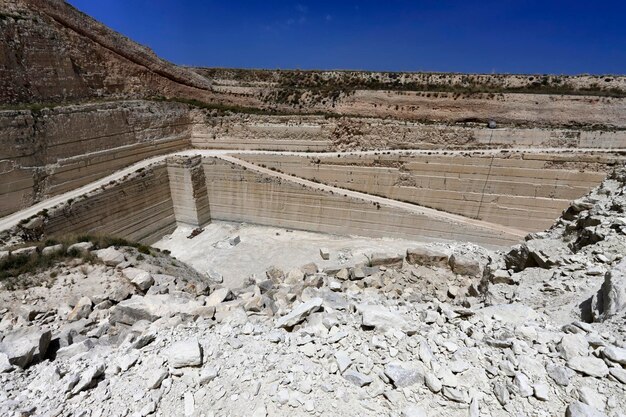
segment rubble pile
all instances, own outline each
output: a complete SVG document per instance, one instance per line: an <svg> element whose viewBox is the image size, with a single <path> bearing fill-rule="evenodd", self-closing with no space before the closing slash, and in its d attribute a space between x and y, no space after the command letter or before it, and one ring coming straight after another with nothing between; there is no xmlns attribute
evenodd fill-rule
<svg viewBox="0 0 626 417"><path fill-rule="evenodd" d="M37 287L0 292L2 304L0 327L0 415L83 416L277 416L281 415L394 416L623 416L626 411L625 265L626 241L626 170L617 170L602 186L571 206L549 231L533 235L507 253L493 253L472 245L431 244L412 247L402 254L372 254L367 264L319 271L314 262L289 271L270 268L263 277L251 276L242 288L232 289L204 280L195 272L162 253L140 256L135 249L122 247L93 250L94 264L77 259L55 267L56 279Z"/></svg>

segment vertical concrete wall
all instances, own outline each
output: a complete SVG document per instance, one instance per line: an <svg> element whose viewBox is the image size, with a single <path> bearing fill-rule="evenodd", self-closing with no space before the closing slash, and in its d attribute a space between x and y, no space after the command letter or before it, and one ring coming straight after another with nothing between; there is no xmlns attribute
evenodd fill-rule
<svg viewBox="0 0 626 417"><path fill-rule="evenodd" d="M167 159L167 166L171 193L176 220L179 223L199 227L211 221L210 209L204 171L202 164L202 160L200 156L175 156Z"/></svg>

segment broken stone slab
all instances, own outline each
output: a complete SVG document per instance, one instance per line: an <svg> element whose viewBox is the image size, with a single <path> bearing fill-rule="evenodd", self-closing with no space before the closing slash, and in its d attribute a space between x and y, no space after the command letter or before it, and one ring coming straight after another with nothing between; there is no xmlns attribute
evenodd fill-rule
<svg viewBox="0 0 626 417"><path fill-rule="evenodd" d="M296 285L301 283L304 281L305 275L303 271L299 268L291 268L285 276L284 283L290 285Z"/></svg>
<svg viewBox="0 0 626 417"><path fill-rule="evenodd" d="M51 340L51 331L48 329L44 329L37 327L24 327L10 332L6 334L0 343L0 352L6 355L11 365L18 366L25 369L33 360L36 356L40 359L44 358Z"/></svg>
<svg viewBox="0 0 626 417"><path fill-rule="evenodd" d="M585 357L577 356L567 361L567 366L572 369L579 372L589 376L598 377L606 377L609 373L609 369L603 360L593 357Z"/></svg>
<svg viewBox="0 0 626 417"><path fill-rule="evenodd" d="M340 350L340 351L335 352L335 358L340 373L342 374L349 368L352 363L352 361L348 353Z"/></svg>
<svg viewBox="0 0 626 417"><path fill-rule="evenodd" d="M274 266L271 266L266 272L266 274L267 278L276 284L282 283L284 281L285 277L284 272L280 269Z"/></svg>
<svg viewBox="0 0 626 417"><path fill-rule="evenodd" d="M11 251L11 255L16 256L30 256L36 253L37 251L37 247L35 246L31 246L33 247L27 247L21 248Z"/></svg>
<svg viewBox="0 0 626 417"><path fill-rule="evenodd" d="M550 392L548 385L544 384L534 384L533 386L534 396L541 401L548 401Z"/></svg>
<svg viewBox="0 0 626 417"><path fill-rule="evenodd" d="M125 268L122 272L123 276L126 278L141 291L145 291L149 289L154 283L154 279L150 273L138 268L131 267L129 268Z"/></svg>
<svg viewBox="0 0 626 417"><path fill-rule="evenodd" d="M3 373L8 372L13 370L13 366L11 364L9 360L9 357L4 353L0 352L0 373Z"/></svg>
<svg viewBox="0 0 626 417"><path fill-rule="evenodd" d="M124 355L117 358L116 362L122 372L125 372L136 364L140 356L138 351L132 351L129 353Z"/></svg>
<svg viewBox="0 0 626 417"><path fill-rule="evenodd" d="M467 255L453 254L449 260L449 264L452 271L457 274L472 277L480 277L482 274L481 266L479 261Z"/></svg>
<svg viewBox="0 0 626 417"><path fill-rule="evenodd" d="M504 384L498 383L497 382L494 386L493 391L494 394L499 403L503 406L507 404L508 403L510 398L510 394L507 388Z"/></svg>
<svg viewBox="0 0 626 417"><path fill-rule="evenodd" d="M469 399L467 393L459 389L450 387L444 386L442 392L445 398L452 401L459 403L468 403Z"/></svg>
<svg viewBox="0 0 626 417"><path fill-rule="evenodd" d="M520 396L524 398L532 396L534 392L533 388L529 379L525 374L521 372L517 372L513 380L513 385Z"/></svg>
<svg viewBox="0 0 626 417"><path fill-rule="evenodd" d="M300 323L311 313L318 311L322 307L323 303L323 298L316 297L297 306L292 311L278 319L275 326L278 328L290 328Z"/></svg>
<svg viewBox="0 0 626 417"><path fill-rule="evenodd" d="M401 417L428 417L428 415L426 411L422 407L415 405L407 405L401 412Z"/></svg>
<svg viewBox="0 0 626 417"><path fill-rule="evenodd" d="M67 250L69 254L69 252L73 252L84 253L89 251L94 247L93 243L89 242L81 242L70 245Z"/></svg>
<svg viewBox="0 0 626 417"><path fill-rule="evenodd" d="M180 341L173 344L168 351L168 364L174 368L193 367L202 365L202 350L197 339L190 339L188 340Z"/></svg>
<svg viewBox="0 0 626 417"><path fill-rule="evenodd" d="M578 388L578 393L579 401L591 406L601 411L604 411L606 404L606 397L600 394L594 389L588 386L582 386Z"/></svg>
<svg viewBox="0 0 626 417"><path fill-rule="evenodd" d="M370 266L374 267L375 266L401 266L403 261L403 255L399 254L391 254L387 253L377 252L378 253L373 253L370 259Z"/></svg>
<svg viewBox="0 0 626 417"><path fill-rule="evenodd" d="M340 269L334 273L335 278L341 281L345 281L349 279L350 275L350 273L348 269L346 268L342 268Z"/></svg>
<svg viewBox="0 0 626 417"><path fill-rule="evenodd" d="M331 309L334 310L347 311L351 305L342 293L333 292L330 288L320 288L320 289L309 287L302 292L301 301L307 301L316 298L323 298L323 306L325 310Z"/></svg>
<svg viewBox="0 0 626 417"><path fill-rule="evenodd" d="M131 325L141 320L145 320L152 322L162 317L185 315L193 316L195 311L199 310L202 304L191 295L187 293L179 292L174 292L170 294L149 294L144 296L138 295L134 295L129 299L122 301L110 309L109 321L111 324L120 323Z"/></svg>
<svg viewBox="0 0 626 417"><path fill-rule="evenodd" d="M63 251L63 246L62 244L58 244L56 245L48 246L43 248L41 252L43 256L50 256L54 254L59 253Z"/></svg>
<svg viewBox="0 0 626 417"><path fill-rule="evenodd" d="M120 264L126 260L124 254L120 251L112 247L109 247L104 249L98 250L94 252L95 254L105 265L114 267Z"/></svg>
<svg viewBox="0 0 626 417"><path fill-rule="evenodd" d="M66 346L59 349L55 354L55 358L71 358L77 355L88 352L90 350L95 346L95 344L92 339L85 339L83 341Z"/></svg>
<svg viewBox="0 0 626 417"><path fill-rule="evenodd" d="M140 349L148 345L153 342L156 338L156 333L150 330L146 330L134 339L131 343L131 348L136 349ZM139 323L135 323L136 326Z"/></svg>
<svg viewBox="0 0 626 417"><path fill-rule="evenodd" d="M67 321L77 321L86 318L91 314L92 310L92 300L88 297L81 297L70 313L68 314Z"/></svg>
<svg viewBox="0 0 626 417"><path fill-rule="evenodd" d="M508 270L500 269L491 272L489 279L491 283L496 284L516 285L519 284L519 274L515 274L511 275Z"/></svg>
<svg viewBox="0 0 626 417"><path fill-rule="evenodd" d="M365 271L364 273L364 268L360 267L354 267L356 268L351 268L350 271L349 279L353 281L363 280L366 276Z"/></svg>
<svg viewBox="0 0 626 417"><path fill-rule="evenodd" d="M227 300L232 298L232 292L227 288L219 288L212 292L207 298L205 304L206 306L215 307Z"/></svg>
<svg viewBox="0 0 626 417"><path fill-rule="evenodd" d="M476 315L483 317L492 318L506 324L515 325L520 325L527 321L537 319L538 315L532 308L522 304L516 303L510 304L500 304L487 307L481 309L476 312Z"/></svg>
<svg viewBox="0 0 626 417"><path fill-rule="evenodd" d="M569 404L566 410L566 417L607 417L605 414L591 406L578 401L573 403Z"/></svg>
<svg viewBox="0 0 626 417"><path fill-rule="evenodd" d="M396 388L404 388L416 384L423 384L425 380L425 369L419 362L411 363L407 363L398 361L394 361L386 365L384 369L384 373L392 382Z"/></svg>
<svg viewBox="0 0 626 417"><path fill-rule="evenodd" d="M425 383L428 388L433 392L436 393L440 392L443 386L440 380L434 375L428 372L425 376Z"/></svg>
<svg viewBox="0 0 626 417"><path fill-rule="evenodd" d="M615 367L609 369L609 371L611 376L612 376L616 379L623 384L626 384L626 369Z"/></svg>
<svg viewBox="0 0 626 417"><path fill-rule="evenodd" d="M320 257L324 260L329 260L330 258L330 251L326 248L321 248L319 249Z"/></svg>
<svg viewBox="0 0 626 417"><path fill-rule="evenodd" d="M598 293L591 298L591 313L595 321L601 321L621 313L626 310L626 259L624 259L609 271L605 275L604 281Z"/></svg>
<svg viewBox="0 0 626 417"><path fill-rule="evenodd" d="M626 365L626 349L613 346L610 346L605 348L602 352L604 357L613 362L618 363L622 365Z"/></svg>
<svg viewBox="0 0 626 417"><path fill-rule="evenodd" d="M423 245L420 245L408 250L406 256L407 261L411 264L416 264L428 266L447 267L449 260L449 254L442 250Z"/></svg>
<svg viewBox="0 0 626 417"><path fill-rule="evenodd" d="M571 252L563 242L561 239L533 239L526 242L525 244L528 250L530 256L540 268L548 269L554 266L559 265L563 262L564 257L571 254Z"/></svg>
<svg viewBox="0 0 626 417"><path fill-rule="evenodd" d="M318 266L315 263L311 262L300 267L301 271L304 273L305 277L309 277L316 274L319 270Z"/></svg>
<svg viewBox="0 0 626 417"><path fill-rule="evenodd" d="M203 369L200 374L199 381L200 384L203 385L208 383L215 379L219 374L219 373L218 369L212 366L210 366Z"/></svg>
<svg viewBox="0 0 626 417"><path fill-rule="evenodd" d="M561 357L566 360L566 361L574 357L579 356L588 356L589 344L584 335L578 333L576 334L567 334L562 337L559 347Z"/></svg>
<svg viewBox="0 0 626 417"><path fill-rule="evenodd" d="M385 332L394 329L401 330L408 334L415 334L416 328L412 325L401 315L399 313L393 312L382 306L359 304L356 309L362 313L362 325L366 327L373 328L379 331Z"/></svg>
<svg viewBox="0 0 626 417"><path fill-rule="evenodd" d="M168 371L164 368L160 368L156 370L149 370L146 380L146 389L159 389L162 383L169 375Z"/></svg>
<svg viewBox="0 0 626 417"><path fill-rule="evenodd" d="M93 387L97 384L97 380L103 375L106 368L105 364L101 362L95 365L90 367L85 371L81 375L79 380L72 390L72 395L76 395L82 391L89 389Z"/></svg>
<svg viewBox="0 0 626 417"><path fill-rule="evenodd" d="M347 380L359 387L362 387L371 384L373 380L370 376L364 374L352 369L345 371L342 376Z"/></svg>
<svg viewBox="0 0 626 417"><path fill-rule="evenodd" d="M558 385L565 386L569 386L571 378L575 375L575 372L572 370L563 366L551 364L546 366L547 373Z"/></svg>

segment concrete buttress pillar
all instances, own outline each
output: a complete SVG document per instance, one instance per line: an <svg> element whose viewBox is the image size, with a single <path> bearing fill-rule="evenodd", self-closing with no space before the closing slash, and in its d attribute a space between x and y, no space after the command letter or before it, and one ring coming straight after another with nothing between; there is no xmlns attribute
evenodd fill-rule
<svg viewBox="0 0 626 417"><path fill-rule="evenodd" d="M188 225L195 227L200 227L210 222L211 218L203 165L201 156L196 155L192 156L174 156L167 159L167 164L169 180L175 215L177 223Z"/></svg>

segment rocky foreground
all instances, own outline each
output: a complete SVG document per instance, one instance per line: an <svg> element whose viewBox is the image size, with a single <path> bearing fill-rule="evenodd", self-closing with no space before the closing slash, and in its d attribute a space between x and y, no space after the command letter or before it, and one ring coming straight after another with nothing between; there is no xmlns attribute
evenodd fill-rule
<svg viewBox="0 0 626 417"><path fill-rule="evenodd" d="M262 277L251 277L244 288L229 291L161 252L139 253L136 248L120 246L97 249L87 241L76 247L23 248L18 251L67 251L75 255L43 272L19 278L33 284L0 291L0 395L0 415L81 416L264 416L287 415L397 416L623 416L626 412L626 217L626 170L618 170L590 195L573 203L551 230L533 235L508 253L490 253L476 246L435 244L409 248L406 254L374 254L369 264L319 271L314 263L286 272L273 268Z"/></svg>

